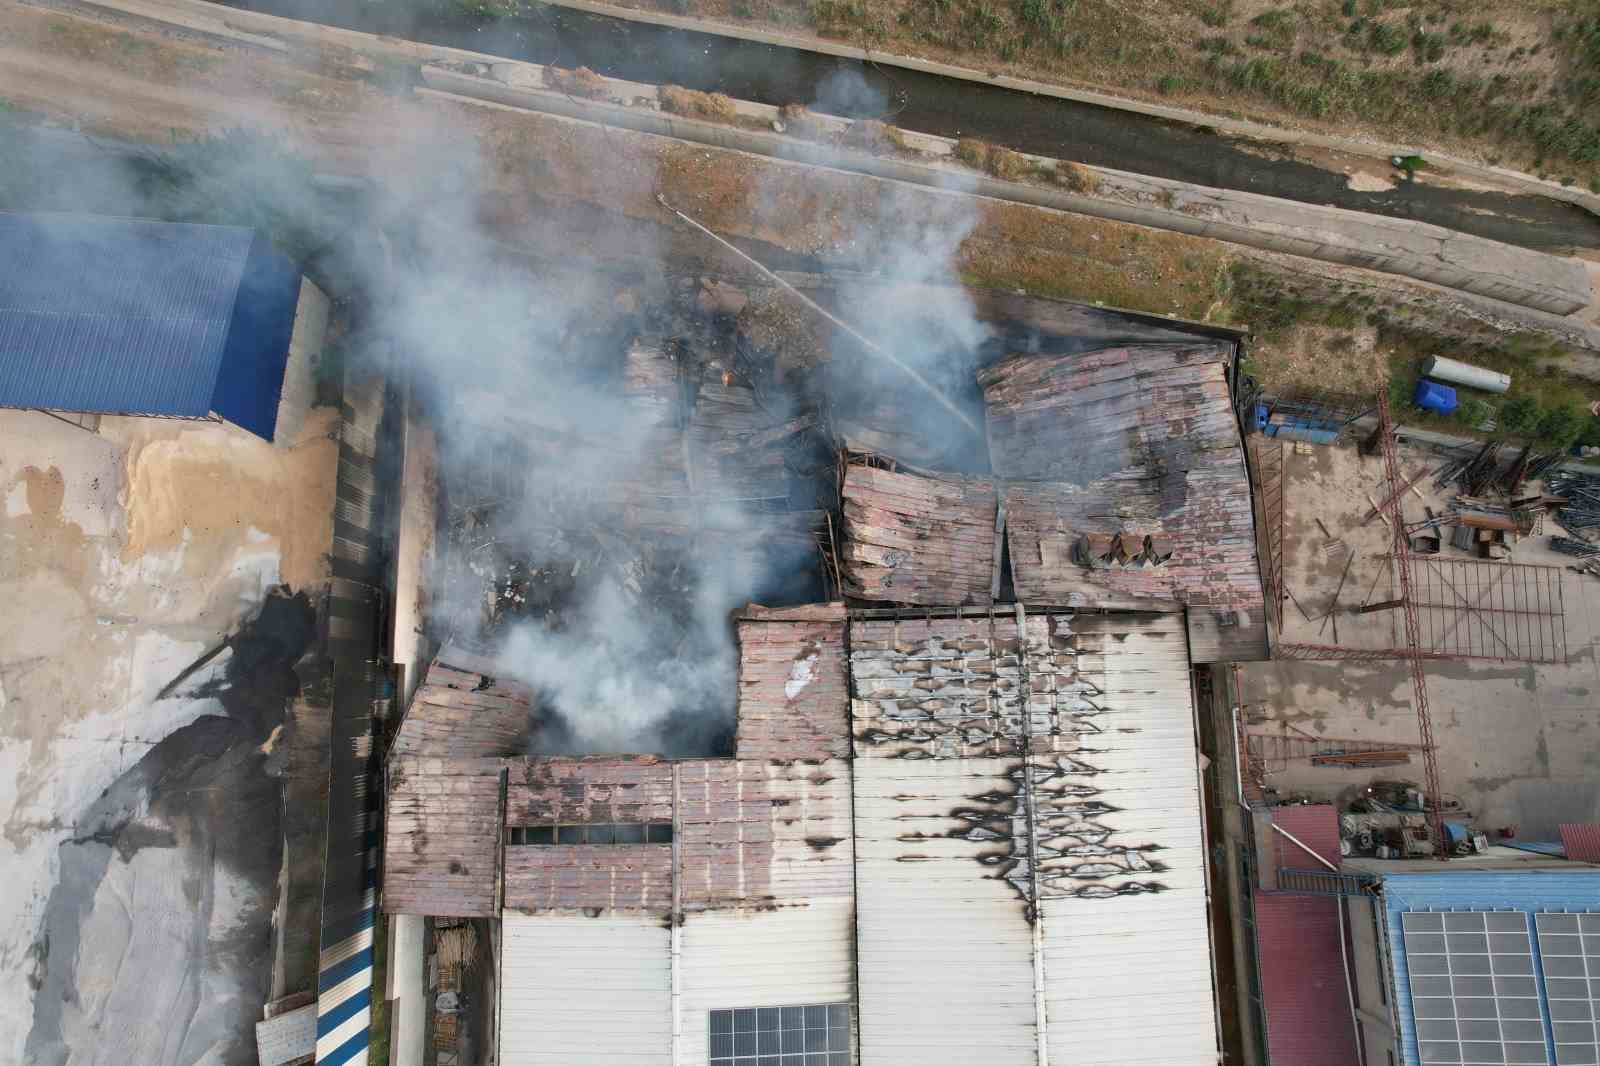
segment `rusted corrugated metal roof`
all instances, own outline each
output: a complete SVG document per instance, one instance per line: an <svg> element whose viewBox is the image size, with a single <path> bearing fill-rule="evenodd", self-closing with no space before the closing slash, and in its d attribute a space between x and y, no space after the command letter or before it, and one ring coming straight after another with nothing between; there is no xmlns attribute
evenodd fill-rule
<svg viewBox="0 0 1600 1066"><path fill-rule="evenodd" d="M506 824L510 826L578 825L594 823L629 824L670 821L672 817L672 765L654 756L598 756L578 758L526 758L515 761L508 778Z"/></svg>
<svg viewBox="0 0 1600 1066"><path fill-rule="evenodd" d="M507 791L506 827L671 824L676 844L512 844L506 852L506 907L671 912L674 880L679 908L686 912L729 908L803 905L816 898L848 898L852 893L849 765L844 761L714 760L661 761L650 757L595 757L578 759L528 759L511 761Z"/></svg>
<svg viewBox="0 0 1600 1066"><path fill-rule="evenodd" d="M1255 897L1254 918L1268 1053L1272 1066L1345 1066L1358 1060L1343 968L1337 898L1259 892ZM1335 866L1340 862L1338 812L1331 804L1273 808L1272 820ZM1287 840L1274 833L1274 860L1280 868L1318 868L1317 861Z"/></svg>
<svg viewBox="0 0 1600 1066"><path fill-rule="evenodd" d="M595 908L610 913L652 913L664 919L672 912L672 847L668 844L521 846L512 844L506 848L504 867L504 907L509 911L576 911Z"/></svg>
<svg viewBox="0 0 1600 1066"><path fill-rule="evenodd" d="M839 556L847 593L863 599L911 604L951 606L989 603L995 570L997 497L993 479L899 473L863 465L848 466L842 488L845 541Z"/></svg>
<svg viewBox="0 0 1600 1066"><path fill-rule="evenodd" d="M740 657L738 689L736 752L741 759L813 760L846 757L849 752L847 675L844 651L844 613L841 605L833 620L741 618L737 623Z"/></svg>
<svg viewBox="0 0 1600 1066"><path fill-rule="evenodd" d="M390 747L391 755L441 758L511 756L523 750L528 735L533 709L533 696L529 687L499 676L494 662L458 646L446 645L439 653L415 693Z"/></svg>
<svg viewBox="0 0 1600 1066"><path fill-rule="evenodd" d="M1570 823L1560 825L1559 830L1567 860L1593 863L1600 863L1600 823Z"/></svg>
<svg viewBox="0 0 1600 1066"><path fill-rule="evenodd" d="M458 917L488 917L498 913L503 760L462 758L442 759L402 756L388 761L382 908L388 913Z"/></svg>
<svg viewBox="0 0 1600 1066"><path fill-rule="evenodd" d="M811 764L716 760L680 762L677 807L680 898L685 911L774 904L800 905L812 897L843 898L851 893L850 773L848 764L838 760Z"/></svg>
<svg viewBox="0 0 1600 1066"><path fill-rule="evenodd" d="M1146 599L1198 606L1259 611L1262 597L1244 455L1225 377L1226 345L1122 347L1074 355L1013 357L980 371L989 421L992 465L1003 486L1008 543L1017 598L1028 604L1130 606ZM1162 563L1151 552L1130 561L1087 559L1078 545L1086 535L1124 532L1156 537L1172 554Z"/></svg>

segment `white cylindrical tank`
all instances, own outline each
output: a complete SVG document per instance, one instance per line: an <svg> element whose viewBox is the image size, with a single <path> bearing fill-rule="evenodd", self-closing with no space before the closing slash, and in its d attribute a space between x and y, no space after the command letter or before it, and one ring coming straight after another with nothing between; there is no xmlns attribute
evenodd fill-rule
<svg viewBox="0 0 1600 1066"><path fill-rule="evenodd" d="M1431 358L1425 370L1425 376L1439 380L1496 393L1508 392L1511 380L1509 375L1438 356Z"/></svg>

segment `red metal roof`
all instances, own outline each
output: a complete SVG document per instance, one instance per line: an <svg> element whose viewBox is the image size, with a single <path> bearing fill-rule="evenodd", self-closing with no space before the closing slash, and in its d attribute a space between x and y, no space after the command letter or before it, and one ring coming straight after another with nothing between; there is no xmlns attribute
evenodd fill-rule
<svg viewBox="0 0 1600 1066"><path fill-rule="evenodd" d="M737 719L737 754L740 759L819 760L849 756L848 695L844 646L845 616L842 604L788 611L760 609L745 613L737 622L740 656Z"/></svg>
<svg viewBox="0 0 1600 1066"><path fill-rule="evenodd" d="M1600 863L1600 823L1561 824L1559 830L1567 859L1573 861Z"/></svg>
<svg viewBox="0 0 1600 1066"><path fill-rule="evenodd" d="M1337 899L1293 894L1259 893L1255 905L1255 927L1270 1066L1350 1066L1357 1057L1339 939ZM1339 862L1338 814L1332 805L1282 807L1273 811L1273 822L1337 866ZM1280 867L1313 868L1320 864L1281 835L1274 834L1275 860Z"/></svg>

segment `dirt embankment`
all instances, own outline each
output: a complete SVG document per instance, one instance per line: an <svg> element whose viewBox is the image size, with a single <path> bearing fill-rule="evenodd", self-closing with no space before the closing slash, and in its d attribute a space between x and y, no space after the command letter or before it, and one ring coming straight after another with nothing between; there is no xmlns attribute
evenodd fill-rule
<svg viewBox="0 0 1600 1066"><path fill-rule="evenodd" d="M1600 128L1593 80L1600 71L1600 21L1591 5L1498 0L1469 4L1454 0L1390 2L1251 0L1026 0L1011 5L972 0L606 0L612 6L676 15L688 14L790 35L840 41L871 51L924 58L981 71L1323 133L1427 145L1587 184L1600 184Z"/></svg>

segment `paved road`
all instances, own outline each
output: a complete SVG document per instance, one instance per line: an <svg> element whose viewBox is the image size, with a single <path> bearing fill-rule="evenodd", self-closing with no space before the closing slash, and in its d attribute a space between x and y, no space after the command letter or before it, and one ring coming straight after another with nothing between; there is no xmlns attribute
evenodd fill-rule
<svg viewBox="0 0 1600 1066"><path fill-rule="evenodd" d="M1350 190L1345 175L1289 158L1272 158L1205 129L1006 89L788 49L534 5L526 15L490 25L440 15L439 8L400 2L374 4L367 0L223 0L230 5L288 17L566 67L587 66L603 74L649 83L671 83L776 105L819 100L834 114L883 116L908 129L945 136L974 135L1029 152L1195 183L1421 221L1511 244L1540 249L1600 248L1600 219L1569 203L1536 196L1404 184L1386 193Z"/></svg>

